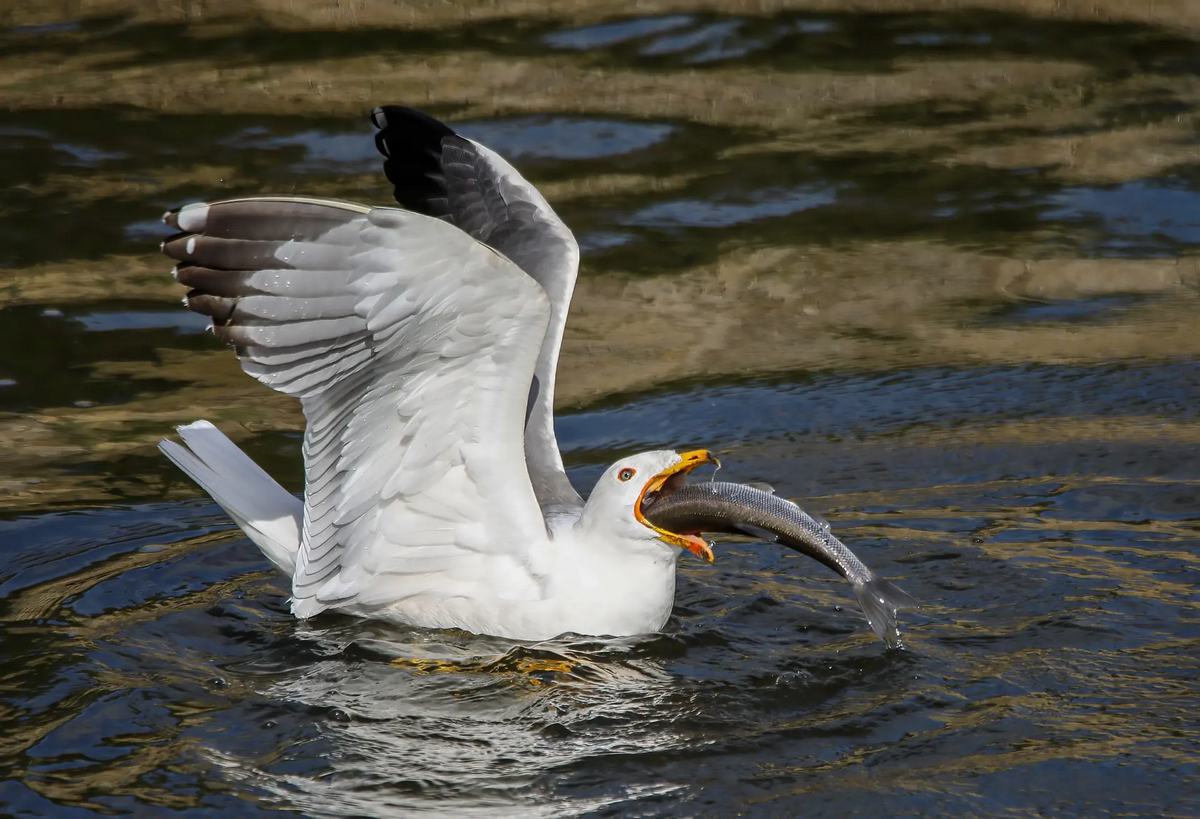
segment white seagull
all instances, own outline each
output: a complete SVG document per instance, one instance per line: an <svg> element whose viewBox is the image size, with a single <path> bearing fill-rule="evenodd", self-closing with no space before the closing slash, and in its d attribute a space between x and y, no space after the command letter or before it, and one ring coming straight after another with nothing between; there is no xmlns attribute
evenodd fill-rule
<svg viewBox="0 0 1200 819"><path fill-rule="evenodd" d="M604 471L585 504L564 471L553 427L555 371L580 255L575 238L536 189L500 156L419 111L390 105L372 112L385 171L402 209L296 196L264 196L188 205L163 217L182 233L164 242L163 251L178 262L173 276L190 288L185 305L212 318L213 333L234 345L244 370L266 385L299 399L305 416L303 501L293 497L211 424L203 420L179 429L184 446L163 440L160 450L210 494L291 583L291 611L302 619L330 610L424 627L455 628L513 639L541 640L565 633L620 636L659 631L672 611L677 560L684 549L711 563L712 551L704 539L658 529L642 515L641 500L674 476L715 460L708 451L651 451L620 460Z"/></svg>

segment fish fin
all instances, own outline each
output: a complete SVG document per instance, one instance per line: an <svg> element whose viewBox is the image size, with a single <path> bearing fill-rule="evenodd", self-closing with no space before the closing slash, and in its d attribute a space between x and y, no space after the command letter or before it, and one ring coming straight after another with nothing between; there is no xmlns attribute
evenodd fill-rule
<svg viewBox="0 0 1200 819"><path fill-rule="evenodd" d="M775 494L775 488L771 485L764 482L752 481L744 484L744 485L758 490L766 494Z"/></svg>
<svg viewBox="0 0 1200 819"><path fill-rule="evenodd" d="M827 532L831 532L831 526L826 518L818 514L810 512L805 513L818 524Z"/></svg>
<svg viewBox="0 0 1200 819"><path fill-rule="evenodd" d="M889 648L903 649L904 645L900 634L896 616L897 610L919 608L917 601L890 581L880 578L871 578L865 582L853 586L853 590L864 613L872 629Z"/></svg>
<svg viewBox="0 0 1200 819"><path fill-rule="evenodd" d="M748 524L740 523L734 525L739 532L750 537L763 540L769 542L778 542L779 538L775 533L763 528Z"/></svg>

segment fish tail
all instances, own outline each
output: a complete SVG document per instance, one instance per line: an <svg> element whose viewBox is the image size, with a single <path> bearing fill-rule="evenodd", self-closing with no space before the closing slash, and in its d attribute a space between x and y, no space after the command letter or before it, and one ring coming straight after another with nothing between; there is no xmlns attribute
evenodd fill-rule
<svg viewBox="0 0 1200 819"><path fill-rule="evenodd" d="M898 649L904 648L897 621L896 614L899 609L919 608L917 601L890 581L876 577L872 577L861 583L853 584L853 590L864 613L872 629L889 648Z"/></svg>

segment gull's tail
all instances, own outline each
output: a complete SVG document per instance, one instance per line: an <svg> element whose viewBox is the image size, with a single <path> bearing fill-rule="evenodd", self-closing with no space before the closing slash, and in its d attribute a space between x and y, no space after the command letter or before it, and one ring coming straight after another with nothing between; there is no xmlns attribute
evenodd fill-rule
<svg viewBox="0 0 1200 819"><path fill-rule="evenodd" d="M289 578L293 577L301 536L303 502L291 495L211 423L202 420L176 428L185 446L164 440L158 447L169 459L207 492L229 515L275 566Z"/></svg>

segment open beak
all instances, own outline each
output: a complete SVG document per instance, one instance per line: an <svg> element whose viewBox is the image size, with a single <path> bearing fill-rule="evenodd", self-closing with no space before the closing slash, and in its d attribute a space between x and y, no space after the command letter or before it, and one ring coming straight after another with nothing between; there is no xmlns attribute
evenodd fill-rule
<svg viewBox="0 0 1200 819"><path fill-rule="evenodd" d="M705 464L714 464L719 466L719 462L708 450L696 450L681 454L680 462L651 478L643 489L634 507L635 518L641 523L655 531L661 540L685 549L697 557L709 563L714 562L714 555L708 543L703 539L695 535L681 535L657 527L642 515L642 502L646 495L661 489L668 479L675 475L688 473Z"/></svg>

